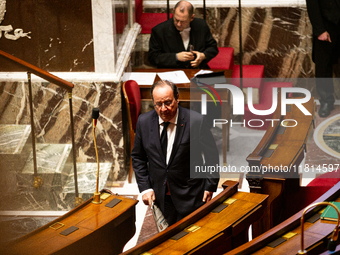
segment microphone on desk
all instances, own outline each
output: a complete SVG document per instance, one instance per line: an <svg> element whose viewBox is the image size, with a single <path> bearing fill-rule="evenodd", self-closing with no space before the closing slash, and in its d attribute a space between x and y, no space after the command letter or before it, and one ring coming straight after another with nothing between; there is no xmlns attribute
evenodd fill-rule
<svg viewBox="0 0 340 255"><path fill-rule="evenodd" d="M93 108L92 112L92 116L93 122L94 127L96 127L98 116L99 118L99 108Z"/></svg>
<svg viewBox="0 0 340 255"><path fill-rule="evenodd" d="M96 186L96 190L93 197L92 203L99 204L103 201L100 198L100 192L98 191L99 187L99 160L97 147L95 133L95 129L99 115L99 109L97 108L93 108L92 114L93 124L93 134L95 149L97 161L97 177Z"/></svg>

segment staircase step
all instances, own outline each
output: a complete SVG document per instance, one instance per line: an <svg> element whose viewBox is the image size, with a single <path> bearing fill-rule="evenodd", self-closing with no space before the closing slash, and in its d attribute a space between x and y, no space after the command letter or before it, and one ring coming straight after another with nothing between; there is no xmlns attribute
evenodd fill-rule
<svg viewBox="0 0 340 255"><path fill-rule="evenodd" d="M72 145L70 144L48 144L36 143L37 166L37 170L38 176L42 178L45 185L57 186L57 185L61 186L65 185L67 179L69 174L72 167L72 159L71 155ZM25 181L32 182L32 177L34 173L33 160L33 153L32 151L20 175L18 176L22 177L22 181L27 182Z"/></svg>
<svg viewBox="0 0 340 255"><path fill-rule="evenodd" d="M263 84L264 70L264 66L262 65L243 65L242 68L243 86L243 90L246 96L247 96L247 88L252 86L253 90L253 104L258 104L260 100L260 95L262 88ZM233 67L233 71L232 75L231 84L240 87L240 65L234 65Z"/></svg>
<svg viewBox="0 0 340 255"><path fill-rule="evenodd" d="M29 125L0 125L0 154L20 154L22 151L30 135L31 131L31 126Z"/></svg>
<svg viewBox="0 0 340 255"><path fill-rule="evenodd" d="M0 127L0 172L1 176L0 181L0 191L2 194L7 193L13 193L16 189L17 186L16 181L16 173L21 171L23 168L32 148L31 141L31 125L6 125L2 124Z"/></svg>
<svg viewBox="0 0 340 255"><path fill-rule="evenodd" d="M233 69L234 65L234 57L233 52L234 54L234 49L231 47L218 47L219 52L218 55L211 60L210 60L208 64L211 69Z"/></svg>
<svg viewBox="0 0 340 255"><path fill-rule="evenodd" d="M263 88L261 92L261 103L257 104L254 104L254 108L258 110L266 110L271 108L272 104L272 89L275 87L279 88L286 87L293 87L293 83L291 82L264 82ZM273 114L265 115L261 116L253 114L249 109L248 105L246 103L245 107L245 111L244 118L246 122L246 126L250 128L261 130L265 130L271 125L271 121L264 121L267 119L271 119ZM264 122L263 126L259 127L251 127L247 124L249 119L260 119ZM257 125L255 126L260 126L260 121L255 122L251 124L252 126Z"/></svg>
<svg viewBox="0 0 340 255"><path fill-rule="evenodd" d="M80 194L89 193L94 193L96 190L97 168L97 163L77 163L77 172L78 190ZM112 163L99 163L99 191L104 188L109 175L111 171ZM70 173L69 177L63 189L63 193L75 193L74 178L73 167Z"/></svg>

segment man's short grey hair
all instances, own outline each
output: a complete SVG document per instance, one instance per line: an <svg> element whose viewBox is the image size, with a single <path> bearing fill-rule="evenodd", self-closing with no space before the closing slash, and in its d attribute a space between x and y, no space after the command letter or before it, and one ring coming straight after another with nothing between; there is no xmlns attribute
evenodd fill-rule
<svg viewBox="0 0 340 255"><path fill-rule="evenodd" d="M152 101L154 101L153 96L153 90L156 88L154 87L161 86L170 86L173 92L173 94L176 101L178 98L178 90L177 86L173 83L167 80L160 80L158 81L152 85L151 90L151 95Z"/></svg>

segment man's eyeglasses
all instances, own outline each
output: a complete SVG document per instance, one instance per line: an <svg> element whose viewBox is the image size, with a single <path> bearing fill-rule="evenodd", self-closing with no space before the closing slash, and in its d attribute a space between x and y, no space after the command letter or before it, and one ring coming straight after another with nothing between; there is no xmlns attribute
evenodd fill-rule
<svg viewBox="0 0 340 255"><path fill-rule="evenodd" d="M164 104L164 107L169 108L172 106L173 102L173 100L169 101L166 101L162 103L160 102L155 103L154 106L155 107L158 109L161 109Z"/></svg>

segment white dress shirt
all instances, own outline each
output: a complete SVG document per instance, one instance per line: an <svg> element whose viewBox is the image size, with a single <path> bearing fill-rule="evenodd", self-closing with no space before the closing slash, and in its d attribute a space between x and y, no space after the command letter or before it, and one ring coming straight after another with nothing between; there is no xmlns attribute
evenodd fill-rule
<svg viewBox="0 0 340 255"><path fill-rule="evenodd" d="M166 164L168 164L171 154L173 146L175 140L175 136L177 127L178 111L178 108L177 111L174 117L169 121L171 123L168 125L167 132L167 136L168 140L167 147ZM161 135L163 128L164 122L159 116L159 131L160 131L159 135ZM154 189L148 189L141 192L142 197L145 193L146 193L153 190Z"/></svg>
<svg viewBox="0 0 340 255"><path fill-rule="evenodd" d="M185 29L181 32L180 33L182 37L183 43L185 50L189 49L188 48L189 43L190 39L190 33L191 27L189 27Z"/></svg>

